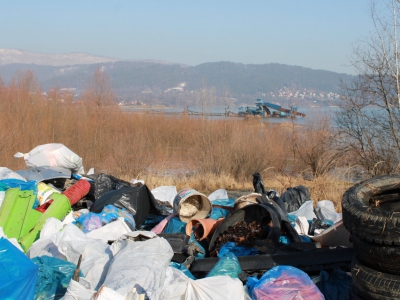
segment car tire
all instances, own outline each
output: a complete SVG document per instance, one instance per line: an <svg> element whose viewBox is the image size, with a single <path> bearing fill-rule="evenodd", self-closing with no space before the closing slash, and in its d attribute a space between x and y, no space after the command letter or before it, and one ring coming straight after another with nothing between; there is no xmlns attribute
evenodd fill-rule
<svg viewBox="0 0 400 300"><path fill-rule="evenodd" d="M349 232L362 238L371 243L400 246L400 174L388 175L373 178L357 184L346 191L342 198L342 205L343 221L344 225Z"/></svg>
<svg viewBox="0 0 400 300"><path fill-rule="evenodd" d="M357 257L360 262L369 267L377 271L395 275L400 275L400 246L377 245L377 244L368 242L364 240L356 235L352 235L353 246Z"/></svg>
<svg viewBox="0 0 400 300"><path fill-rule="evenodd" d="M352 275L353 285L357 294L362 298L374 300L374 299L385 300L400 299L400 276L393 275L380 272L372 269L359 262L355 255L352 261L352 266L351 271Z"/></svg>

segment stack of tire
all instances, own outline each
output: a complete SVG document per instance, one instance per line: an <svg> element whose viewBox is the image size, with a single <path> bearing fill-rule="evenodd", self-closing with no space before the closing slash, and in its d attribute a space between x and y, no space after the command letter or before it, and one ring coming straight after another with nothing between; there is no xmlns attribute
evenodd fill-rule
<svg viewBox="0 0 400 300"><path fill-rule="evenodd" d="M352 261L352 277L353 283L350 289L350 299L400 299L400 174L376 177L357 184L351 188L343 195L342 202L343 224L351 234L355 255Z"/></svg>

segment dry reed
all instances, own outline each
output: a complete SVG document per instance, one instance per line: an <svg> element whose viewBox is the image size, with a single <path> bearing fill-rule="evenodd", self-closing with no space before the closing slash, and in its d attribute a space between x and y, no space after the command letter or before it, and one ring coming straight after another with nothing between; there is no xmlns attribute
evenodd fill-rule
<svg viewBox="0 0 400 300"><path fill-rule="evenodd" d="M349 185L328 175L329 168L311 181L306 181L303 176L286 174L304 174L310 171L310 166L301 161L301 155L306 155L307 146L300 154L293 145L293 141L299 140L299 134L303 144L307 145L307 136L310 132L298 130L289 124L277 125L262 122L257 118L230 120L209 120L205 118L194 119L184 115L180 117L122 112L112 100L113 95L107 89L107 81L99 81L104 85L103 90L90 85L82 99L73 99L72 95L55 89L44 95L31 72L20 74L8 85L0 85L0 136L2 140L0 147L0 156L3 166L16 170L25 168L23 160L12 158L16 152L27 152L40 144L53 143L62 143L83 158L85 170L94 167L96 172L105 172L123 179L144 179L151 188L163 185L176 185L178 189L191 187L203 192L209 192L219 189L252 191L252 174L258 172L262 173L266 186L282 193L287 187L302 184L309 188L314 200L329 199L334 201L337 207L343 192ZM318 149L322 157L331 149ZM324 134L314 134L313 136L323 138L328 127L324 126ZM313 140L313 144L318 144L318 140Z"/></svg>

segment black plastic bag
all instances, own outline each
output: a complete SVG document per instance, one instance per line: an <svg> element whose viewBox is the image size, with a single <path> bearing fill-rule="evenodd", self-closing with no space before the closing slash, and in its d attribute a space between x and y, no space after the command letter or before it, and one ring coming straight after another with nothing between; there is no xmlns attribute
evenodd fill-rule
<svg viewBox="0 0 400 300"><path fill-rule="evenodd" d="M113 190L117 190L121 188L126 187L132 186L132 184L126 181L122 180L110 175L103 173L98 174L88 175L86 176L89 178L94 180L90 182L91 186L89 193L87 194L85 198L91 200L96 200L106 193Z"/></svg>
<svg viewBox="0 0 400 300"><path fill-rule="evenodd" d="M303 203L310 200L310 194L309 189L302 185L298 185L300 186L292 187L288 188L281 196L280 198L282 199L285 204L286 209L287 213L293 212L298 210Z"/></svg>
<svg viewBox="0 0 400 300"><path fill-rule="evenodd" d="M95 202L91 208L90 211L97 213L100 213L106 205L111 204L117 206L115 207L124 208L133 215L136 223L136 228L140 228L147 218L151 210L154 209L154 205L155 201L154 197L146 185L139 184L134 186L129 186L110 191L104 194L98 199Z"/></svg>
<svg viewBox="0 0 400 300"><path fill-rule="evenodd" d="M312 237L315 233L315 230L318 229L324 229L324 230L330 227L331 227L331 225L317 218L313 218L311 225L309 228L308 235L312 235Z"/></svg>

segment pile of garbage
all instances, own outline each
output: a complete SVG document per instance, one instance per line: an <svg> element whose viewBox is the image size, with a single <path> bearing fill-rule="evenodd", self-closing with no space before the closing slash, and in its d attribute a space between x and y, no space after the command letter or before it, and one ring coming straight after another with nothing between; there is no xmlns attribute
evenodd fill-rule
<svg viewBox="0 0 400 300"><path fill-rule="evenodd" d="M319 201L315 207L306 186L291 187L280 196L273 190L266 191L259 173L253 175L254 191L237 199L230 198L226 190L220 189L207 196L191 188L177 191L175 186L161 186L150 190L144 182L133 180L129 182L105 173L85 172L80 157L62 144L44 144L27 153L14 155L25 159L27 169L14 171L0 166L0 262L6 272L0 273L0 296L9 299L100 299L326 299L349 299L350 276L343 257L328 262L322 260L311 267L299 257L299 268L292 265L280 264L269 267L264 265L265 259L292 257L303 254L315 257L332 249L343 251L352 246L349 240L350 234L343 226L341 214L336 212L330 200ZM252 267L246 267L248 257L252 259ZM342 270L338 266L341 258L344 262Z"/></svg>

